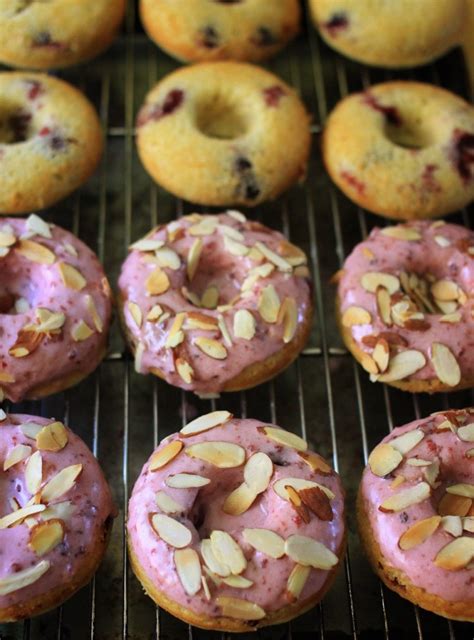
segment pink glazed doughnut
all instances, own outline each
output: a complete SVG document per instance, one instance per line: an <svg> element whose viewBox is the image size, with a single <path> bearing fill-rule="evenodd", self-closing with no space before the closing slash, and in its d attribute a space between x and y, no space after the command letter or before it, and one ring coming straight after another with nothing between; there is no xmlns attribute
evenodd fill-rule
<svg viewBox="0 0 474 640"><path fill-rule="evenodd" d="M136 370L141 373L151 372L173 385L201 394L240 390L260 384L277 374L294 360L303 347L310 331L313 310L311 288L305 254L282 235L256 222L249 221L239 212L229 211L219 215L193 214L155 229L143 239L135 243L123 266L119 282L119 305L127 341L135 355Z"/></svg>
<svg viewBox="0 0 474 640"><path fill-rule="evenodd" d="M336 315L345 344L365 370L371 374L372 381L380 381L410 392L438 392L472 387L474 383L474 233L466 228L441 221L433 222L421 221L382 228L375 228L366 240L358 245L347 259L339 278Z"/></svg>
<svg viewBox="0 0 474 640"><path fill-rule="evenodd" d="M37 615L59 605L90 580L105 553L109 534L116 512L108 485L96 460L83 441L61 423L35 416L6 414L0 410L0 622L9 622Z"/></svg>
<svg viewBox="0 0 474 640"><path fill-rule="evenodd" d="M419 606L448 618L474 622L474 505L474 408L463 410L441 412L396 429L372 451L361 481L358 498L358 520L360 534L373 568L388 587Z"/></svg>
<svg viewBox="0 0 474 640"><path fill-rule="evenodd" d="M74 235L57 226L46 223L34 214L25 220L16 218L0 220L0 400L7 398L14 402L24 399L40 398L60 391L76 384L95 369L105 354L111 314L111 291L102 267L94 253Z"/></svg>
<svg viewBox="0 0 474 640"><path fill-rule="evenodd" d="M226 411L217 411L196 419L177 433L165 438L145 465L135 485L129 505L128 542L132 567L148 595L159 605L181 619L201 628L240 632L286 621L302 613L319 601L333 581L345 549L344 493L338 476L320 456L307 450L307 443L301 438L276 426L253 420L236 420Z"/></svg>

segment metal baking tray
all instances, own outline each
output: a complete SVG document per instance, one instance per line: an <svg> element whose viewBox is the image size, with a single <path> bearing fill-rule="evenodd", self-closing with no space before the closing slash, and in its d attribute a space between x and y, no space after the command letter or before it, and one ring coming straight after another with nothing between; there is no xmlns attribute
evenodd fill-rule
<svg viewBox="0 0 474 640"><path fill-rule="evenodd" d="M373 226L387 222L359 209L334 188L323 169L319 149L319 135L328 112L344 94L390 78L413 78L436 83L467 96L462 55L456 50L435 64L408 73L368 69L345 59L323 45L307 17L300 37L267 66L297 88L313 115L314 144L307 181L277 201L248 212L250 216L282 231L308 252L314 278L316 310L310 342L296 362L274 380L252 390L205 401L150 377L136 375L119 333L118 322L114 324L108 356L97 372L77 387L40 402L28 402L7 408L66 420L92 448L110 481L120 512L114 527L109 550L93 582L57 610L28 621L0 626L0 640L126 640L226 639L227 635L194 629L156 608L144 594L127 561L124 530L128 496L146 458L160 439L180 428L184 422L217 407L228 409L238 416L249 416L272 421L305 436L316 450L334 462L347 490L349 541L347 559L333 587L320 605L288 624L262 630L247 637L277 640L436 638L440 640L474 640L474 625L450 622L419 609L381 586L362 554L355 526L354 501L358 483L369 450L393 427L443 408L473 405L473 391L428 396L407 394L370 381L342 346L334 321L334 290L329 281L346 256ZM42 215L76 233L98 254L114 287L129 243L147 232L152 226L197 209L176 199L154 185L138 161L134 141L134 118L146 92L160 78L178 66L147 39L139 23L135 4L131 1L122 34L104 56L80 67L61 72L61 76L84 90L97 107L106 133L106 151L100 168L90 182L70 198ZM473 208L451 216L451 221L472 227Z"/></svg>

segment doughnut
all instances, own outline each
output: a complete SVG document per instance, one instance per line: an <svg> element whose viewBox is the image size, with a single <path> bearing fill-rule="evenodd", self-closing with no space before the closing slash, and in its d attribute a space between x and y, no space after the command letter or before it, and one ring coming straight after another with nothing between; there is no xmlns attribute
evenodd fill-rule
<svg viewBox="0 0 474 640"><path fill-rule="evenodd" d="M383 382L406 391L417 392L439 392L474 387L474 232L460 226L439 221L435 222L420 221L382 228L374 228L367 239L356 246L339 275L336 315L344 342L361 366L371 374L371 380Z"/></svg>
<svg viewBox="0 0 474 640"><path fill-rule="evenodd" d="M276 3L269 3L265 0L217 0L211 2L207 0L196 0L191 4L186 0L141 0L140 5L141 20L150 38L167 53L182 61L224 60L228 59L245 60L257 62L273 56L285 46L298 32L301 12L298 0L280 0Z"/></svg>
<svg viewBox="0 0 474 640"><path fill-rule="evenodd" d="M76 3L69 0L49 0L45 1L23 0L0 0L0 62L11 66L39 69L62 68L93 58L109 46L116 34L125 13L126 0L82 0Z"/></svg>
<svg viewBox="0 0 474 640"><path fill-rule="evenodd" d="M38 615L61 604L89 581L98 567L106 550L109 534L116 511L108 485L96 460L82 440L60 422L35 416L15 414L6 415L0 408L0 622L10 622Z"/></svg>
<svg viewBox="0 0 474 640"><path fill-rule="evenodd" d="M288 366L303 348L311 329L313 309L311 284L305 254L282 235L257 222L247 221L241 212L230 211L217 215L192 214L154 229L143 239L131 245L131 251L123 264L119 281L118 305L126 338L135 357L135 367L138 373L153 373L175 386L201 394L242 390L266 381Z"/></svg>
<svg viewBox="0 0 474 640"><path fill-rule="evenodd" d="M62 80L43 74L15 72L0 73L0 178L2 186L0 193L0 213L17 214L30 212L47 207L64 198L86 181L94 171L101 157L103 143L99 119L91 103L75 88Z"/></svg>
<svg viewBox="0 0 474 640"><path fill-rule="evenodd" d="M312 15L320 34L327 44L344 55L366 64L390 68L411 67L425 64L441 56L461 42L467 9L466 0L403 0L385 0L381 3L370 0L310 0Z"/></svg>
<svg viewBox="0 0 474 640"><path fill-rule="evenodd" d="M474 564L474 479L472 458L474 454L474 408L460 410L444 411L395 429L372 452L362 477L358 494L357 512L360 535L372 567L386 585L400 595L423 608L450 619L474 622L474 593L472 587Z"/></svg>
<svg viewBox="0 0 474 640"><path fill-rule="evenodd" d="M323 134L323 159L330 177L349 199L358 205L382 216L403 220L432 218L456 211L474 199L474 107L455 95L441 88L417 82L394 81L377 85L364 92L353 94L341 101L330 115Z"/></svg>
<svg viewBox="0 0 474 640"><path fill-rule="evenodd" d="M202 628L233 632L243 632L289 620L314 606L329 588L341 563L345 548L344 493L338 476L320 456L308 450L305 440L276 426L249 419L234 419L228 411L217 411L198 418L176 433L164 439L146 463L134 487L130 501L127 527L129 555L133 570L147 593L156 603L180 619Z"/></svg>
<svg viewBox="0 0 474 640"><path fill-rule="evenodd" d="M274 75L263 69L247 64L227 61L203 63L178 69L164 78L149 93L137 117L137 146L141 161L154 180L176 196L192 202L211 206L256 205L265 200L273 199L296 182L304 179L311 141L309 118L304 106L293 90Z"/></svg>
<svg viewBox="0 0 474 640"><path fill-rule="evenodd" d="M58 392L76 384L92 372L102 359L105 353L111 316L111 291L102 267L94 253L74 235L57 226L46 223L34 213L28 219L10 218L0 219L0 401L6 398L14 402L24 399L37 399Z"/></svg>

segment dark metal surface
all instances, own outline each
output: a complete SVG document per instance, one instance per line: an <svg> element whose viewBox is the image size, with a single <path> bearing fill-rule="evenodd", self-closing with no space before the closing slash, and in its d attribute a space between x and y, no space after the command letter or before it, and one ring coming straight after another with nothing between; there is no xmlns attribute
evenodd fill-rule
<svg viewBox="0 0 474 640"><path fill-rule="evenodd" d="M8 407L12 410L62 418L85 439L99 459L112 486L120 511L113 532L109 551L94 581L59 609L24 623L0 626L0 639L82 640L151 639L169 640L223 638L222 634L194 630L164 612L156 611L128 567L123 528L129 492L144 462L160 438L179 429L184 422L215 407L230 409L234 414L270 420L305 436L314 448L333 461L347 489L349 546L346 562L334 586L321 605L289 624L261 631L255 636L263 639L436 638L440 640L473 640L473 625L450 622L424 612L380 586L362 554L355 529L354 501L357 485L369 450L394 426L441 409L473 404L473 391L433 396L413 396L370 382L343 347L335 326L333 311L334 292L329 280L352 248L375 224L384 225L385 221L358 209L334 188L323 171L319 150L319 132L329 110L344 94L395 76L435 82L464 95L463 67L459 52L454 52L435 65L414 72L392 73L364 68L339 56L322 44L312 27L307 24L300 38L268 66L298 89L313 115L315 140L307 182L277 201L248 214L282 231L309 253L315 284L316 314L310 342L298 361L275 380L245 393L228 394L215 401L203 401L149 377L138 376L124 350L116 322L113 329L109 355L98 371L76 388L43 401ZM139 24L131 2L124 31L107 54L83 67L66 71L61 76L82 88L97 106L107 137L106 152L99 172L81 191L43 215L46 219L73 230L100 255L113 287L130 241L138 238L159 221L165 222L194 209L191 205L176 200L152 183L138 161L134 143L134 117L147 90L158 79L178 65L147 40ZM473 220L473 210L454 215L449 220L470 226Z"/></svg>

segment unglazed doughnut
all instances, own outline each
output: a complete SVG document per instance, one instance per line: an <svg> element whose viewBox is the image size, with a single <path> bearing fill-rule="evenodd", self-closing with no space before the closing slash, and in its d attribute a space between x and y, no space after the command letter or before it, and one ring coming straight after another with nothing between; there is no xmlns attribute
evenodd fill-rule
<svg viewBox="0 0 474 640"><path fill-rule="evenodd" d="M371 379L381 381L404 390L415 392L436 392L472 387L474 383L474 232L460 226L438 222L421 221L389 227L373 229L367 240L357 245L345 263L339 279L336 315L345 344L359 362L371 375Z"/></svg>
<svg viewBox="0 0 474 640"><path fill-rule="evenodd" d="M0 73L0 179L2 187L0 191L0 213L16 214L29 212L47 207L64 198L86 181L96 168L101 156L103 143L99 119L91 103L77 89L60 79L42 74L11 72Z"/></svg>
<svg viewBox="0 0 474 640"><path fill-rule="evenodd" d="M301 12L298 0L280 0L276 3L269 3L265 0L196 0L191 4L186 0L141 0L140 5L141 18L148 35L163 49L171 55L183 61L219 60L227 59L246 60L255 62L271 57L287 44L298 32Z"/></svg>
<svg viewBox="0 0 474 640"><path fill-rule="evenodd" d="M173 194L195 203L218 206L242 205L253 206L267 199L273 199L296 182L304 179L311 141L308 112L293 90L274 75L256 66L234 62L214 62L194 65L178 69L164 78L149 93L137 117L137 143L139 155L146 169L156 181Z"/></svg>
<svg viewBox="0 0 474 640"><path fill-rule="evenodd" d="M474 567L474 476L473 472L474 440L474 409L441 412L396 429L373 450L361 481L358 497L358 521L360 534L373 568L388 587L419 606L448 618L474 622L474 595L472 587Z"/></svg>
<svg viewBox="0 0 474 640"><path fill-rule="evenodd" d="M305 254L286 240L284 236L256 222L248 221L240 212L231 211L218 215L193 214L155 229L146 237L132 245L131 252L123 265L119 281L119 306L128 343L135 356L137 372L157 374L169 383L201 394L241 390L264 382L288 366L303 348L311 328L312 310L312 294Z"/></svg>
<svg viewBox="0 0 474 640"><path fill-rule="evenodd" d="M341 101L330 115L323 134L323 158L330 177L345 194L358 205L386 217L405 220L436 217L462 208L474 199L474 107L455 95L441 88L416 82L395 81L376 85L364 92L353 94Z"/></svg>
<svg viewBox="0 0 474 640"><path fill-rule="evenodd" d="M179 432L166 438L146 463L136 483L129 503L128 542L132 567L149 596L159 605L178 617L201 628L240 632L286 621L304 612L320 600L332 583L345 548L344 495L339 478L321 457L309 451L303 439L278 427L255 420L235 420L227 411L217 411L194 420Z"/></svg>
<svg viewBox="0 0 474 640"><path fill-rule="evenodd" d="M370 65L395 68L415 66L427 63L442 55L461 42L466 16L466 0L416 0L386 0L382 2L371 0L310 0L311 9L315 23L323 39L333 48L349 57Z"/></svg>
<svg viewBox="0 0 474 640"><path fill-rule="evenodd" d="M9 622L37 615L59 605L90 580L105 553L110 529L116 512L108 485L96 460L81 439L75 435L61 423L35 416L6 414L0 411L0 622Z"/></svg>
<svg viewBox="0 0 474 640"><path fill-rule="evenodd" d="M48 224L34 214L25 220L14 218L0 220L0 399L7 398L14 402L24 399L40 398L76 384L94 370L104 356L111 316L111 291L102 267L94 253L71 233L57 226Z"/></svg>
<svg viewBox="0 0 474 640"><path fill-rule="evenodd" d="M8 65L38 69L61 68L92 58L109 46L115 36L124 15L126 0L82 0L78 3L67 0L51 0L40 2L29 0L0 0L0 61Z"/></svg>

